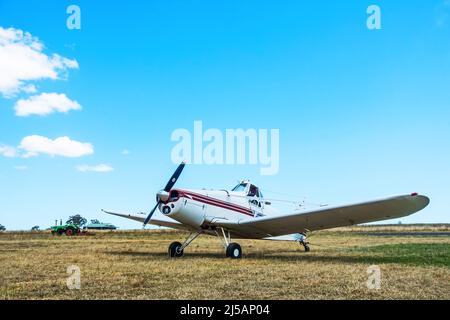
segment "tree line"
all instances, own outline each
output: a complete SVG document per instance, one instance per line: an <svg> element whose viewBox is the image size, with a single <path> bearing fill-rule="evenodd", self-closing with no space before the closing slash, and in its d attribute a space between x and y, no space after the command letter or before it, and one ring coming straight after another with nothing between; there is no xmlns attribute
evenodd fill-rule
<svg viewBox="0 0 450 320"><path fill-rule="evenodd" d="M87 224L87 219L80 215L81 214L78 214L70 216L66 222L66 224L75 224L80 226L81 227L82 227ZM100 221L96 219L93 219L89 221L93 224L98 224L102 223ZM36 226L38 225L31 227L31 231L38 231L40 230L40 226ZM6 227L4 225L0 224L0 232L2 231L6 231Z"/></svg>

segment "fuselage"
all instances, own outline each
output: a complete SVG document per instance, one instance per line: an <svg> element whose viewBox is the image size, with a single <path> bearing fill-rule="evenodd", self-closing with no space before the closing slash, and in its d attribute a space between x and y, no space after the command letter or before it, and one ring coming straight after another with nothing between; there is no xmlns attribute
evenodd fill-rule
<svg viewBox="0 0 450 320"><path fill-rule="evenodd" d="M161 204L159 208L162 213L171 218L194 228L205 227L216 220L221 219L233 221L262 217L266 215L274 215L278 212L267 205L262 197L255 195L249 195L247 190L239 191L213 190L174 189L173 189L169 194L168 199Z"/></svg>
<svg viewBox="0 0 450 320"><path fill-rule="evenodd" d="M252 184L246 182L242 182L230 191L226 190L186 189L177 188L172 190L168 193L161 192L159 198L156 200L160 202L159 210L163 215L180 223L188 227L193 231L201 229L207 234L216 235L215 224L222 221L237 222L244 220L255 219L267 216L275 216L280 215L280 212L271 206L270 202L266 202L258 188ZM278 240L293 240L297 241L301 236L301 234L294 234L281 237L268 237L263 239ZM235 237L244 238L249 238L245 234L241 234L236 230L230 230L230 234Z"/></svg>

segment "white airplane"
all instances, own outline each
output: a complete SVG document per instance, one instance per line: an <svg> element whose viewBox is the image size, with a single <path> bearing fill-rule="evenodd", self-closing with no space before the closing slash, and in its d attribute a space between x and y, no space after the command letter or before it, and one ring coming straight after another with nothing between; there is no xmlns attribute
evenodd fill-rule
<svg viewBox="0 0 450 320"><path fill-rule="evenodd" d="M282 240L299 242L307 252L310 248L307 239L307 232L403 217L410 215L425 208L430 202L429 198L415 193L348 205L331 207L322 207L308 211L288 213L281 213L273 207L269 201L265 201L259 188L247 181L243 181L231 190L201 190L179 189L173 188L186 164L181 163L163 190L159 191L156 196L156 205L147 216L143 214L129 214L119 213L101 210L106 213L142 222L145 226L149 223L155 225L188 231L191 233L183 243L173 242L169 247L169 257L183 257L184 249L201 234L215 235L221 239L226 251L226 256L235 259L242 258L242 250L240 245L231 241L232 238L249 239Z"/></svg>

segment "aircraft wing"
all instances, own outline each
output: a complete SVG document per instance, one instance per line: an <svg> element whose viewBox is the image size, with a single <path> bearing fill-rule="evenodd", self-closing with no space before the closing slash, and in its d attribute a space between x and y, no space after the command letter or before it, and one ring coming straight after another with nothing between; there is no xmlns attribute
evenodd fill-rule
<svg viewBox="0 0 450 320"><path fill-rule="evenodd" d="M407 195L393 197L372 201L341 206L322 208L315 210L283 215L271 216L266 216L255 218L248 218L233 222L222 220L217 221L217 225L228 229L237 235L243 238L264 238L284 235L346 226L403 217L414 213L426 207L430 201L428 197L415 194Z"/></svg>
<svg viewBox="0 0 450 320"><path fill-rule="evenodd" d="M172 228L184 230L188 230L188 228L182 224L170 218L164 216L160 216L156 214L155 214L149 222L149 224L157 225L159 226ZM108 214L117 216L137 221L143 223L147 215L143 214L134 214L120 213L107 211L102 209L103 212Z"/></svg>

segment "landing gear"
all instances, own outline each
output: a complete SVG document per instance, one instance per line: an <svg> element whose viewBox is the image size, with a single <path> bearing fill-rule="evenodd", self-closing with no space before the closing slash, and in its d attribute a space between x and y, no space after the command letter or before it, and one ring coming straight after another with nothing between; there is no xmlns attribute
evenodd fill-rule
<svg viewBox="0 0 450 320"><path fill-rule="evenodd" d="M182 248L182 244L179 242L174 242L172 243L171 243L168 250L169 256L170 257L172 258L177 257L182 257L184 253L184 251Z"/></svg>
<svg viewBox="0 0 450 320"><path fill-rule="evenodd" d="M304 247L305 252L309 252L310 250L309 244L307 243L302 243L302 244Z"/></svg>
<svg viewBox="0 0 450 320"><path fill-rule="evenodd" d="M310 250L309 241L308 243L307 238L305 234L301 234L299 242L299 244L303 246L305 251L305 252L309 252Z"/></svg>
<svg viewBox="0 0 450 320"><path fill-rule="evenodd" d="M230 233L228 230L226 235L224 228L220 228L222 234L220 234L216 229L215 232L216 234L220 240L221 240L226 252L226 257L233 259L241 259L242 257L242 250L240 245L236 243L229 243L231 242L231 238Z"/></svg>
<svg viewBox="0 0 450 320"><path fill-rule="evenodd" d="M169 257L172 258L177 258L182 257L184 253L184 249L202 233L204 231L197 231L199 232L194 232L190 234L183 244L179 242L175 242L171 243L168 249Z"/></svg>
<svg viewBox="0 0 450 320"><path fill-rule="evenodd" d="M231 243L227 246L226 251L226 256L233 259L238 259L242 258L242 250L240 245L236 243Z"/></svg>
<svg viewBox="0 0 450 320"><path fill-rule="evenodd" d="M236 243L231 243L231 239L230 232L226 231L222 228L214 229L216 234L221 240L225 248L226 256L232 259L238 259L242 258L242 249L240 245ZM179 242L175 242L171 243L168 249L168 254L170 258L178 258L182 257L184 253L184 249L192 243L198 236L205 231L201 230L196 232L192 232L182 244ZM221 234L219 233L219 229L221 230Z"/></svg>

